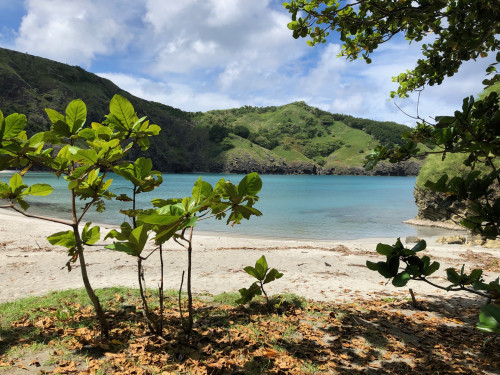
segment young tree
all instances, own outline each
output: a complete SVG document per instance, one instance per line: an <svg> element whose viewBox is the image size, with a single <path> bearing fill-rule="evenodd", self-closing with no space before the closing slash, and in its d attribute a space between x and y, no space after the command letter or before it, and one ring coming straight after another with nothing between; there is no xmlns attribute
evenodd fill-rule
<svg viewBox="0 0 500 375"><path fill-rule="evenodd" d="M110 111L103 123L92 123L90 127L85 127L87 109L82 100L73 100L67 107L64 114L51 109L45 110L53 125L49 131L37 133L28 139L24 129L27 123L24 115L15 113L5 117L0 111L0 170L12 167L22 169L21 173L13 175L8 184L0 183L0 198L9 202L0 208L12 209L26 216L54 222L71 227L68 231L57 232L47 238L51 244L66 247L70 258L67 264L69 271L72 263L78 260L85 289L95 309L104 336L108 336L108 323L98 298L91 285L87 272L84 249L100 240L100 228L87 223L81 228L82 221L90 208L94 207L99 213L105 209L104 201L117 197L109 189L113 180L109 178L109 172L123 163L124 159L133 147L139 147L144 150L149 147L148 137L159 134L160 126L149 124L145 117L139 118L128 100L116 94L110 102ZM60 178L62 175L69 185L72 220L65 220L34 215L25 211L30 207L24 198L29 195L46 195L52 193L52 188L46 184L35 184L29 187L23 183L22 177L34 165L47 169ZM79 207L78 200L83 201L83 207Z"/></svg>
<svg viewBox="0 0 500 375"><path fill-rule="evenodd" d="M309 45L327 42L330 31L336 31L344 45L340 54L350 60L362 58L371 63L370 55L379 45L389 41L398 34L402 34L409 43L421 41L432 32L433 42L422 44L422 58L418 60L415 68L392 78L400 84L396 92L391 92L391 96L407 97L409 92L421 90L427 85L441 84L446 76L451 76L456 73L463 62L487 56L490 51L496 53L496 62L487 67L487 75L492 76L482 82L488 88L500 81L495 66L500 60L498 35L500 31L500 2L485 0L401 0L397 1L379 0L296 0L283 4L293 16L289 26L295 38L310 36ZM451 179L445 174L436 181L427 181L426 186L436 191L445 193L448 197L443 203L448 206L455 201L469 201L469 209L460 223L474 232L496 239L500 236L500 200L498 192L500 184L500 173L498 159L500 155L500 120L498 95L490 89L488 94L477 101L472 97L464 99L462 109L451 116L436 117L436 122L432 124L420 118L416 129L404 135L405 141L398 147L379 146L367 158L366 168L373 168L380 159L396 162L415 156L424 156L429 153L440 153L444 159L448 153L461 153L467 156L465 164L471 168L469 174ZM368 267L393 280L394 286L404 286L411 279L424 281L433 284L426 278L439 268L439 264L417 254L426 247L425 240L412 249L405 249L399 240L394 246L379 244L376 251L386 256L386 261L377 263L367 262ZM481 270L473 270L470 274L466 274L463 267L460 273L453 269L447 269L447 278L452 285L443 288L447 290L462 290L488 297L488 304L483 307L478 327L486 331L500 333L500 287L498 278L487 284L483 282ZM419 152L418 143L424 143L433 147L431 152ZM490 171L483 175L474 169L478 164L484 164ZM400 272L400 264L406 267Z"/></svg>
<svg viewBox="0 0 500 375"><path fill-rule="evenodd" d="M259 198L256 194L262 189L262 181L258 174L254 172L247 175L236 185L223 178L216 183L215 187L200 178L194 184L191 197L177 198L168 200L157 198L152 201L154 209L141 210L131 213L134 217L134 221L138 226L134 229L126 223L122 224L121 231L113 230L107 235L120 241L106 247L107 248L127 253L138 257L138 262L142 260L141 255L147 240L149 230L153 233L155 242L160 248L167 241L172 239L187 250L188 265L187 276L188 308L188 323L183 324L186 334L190 336L193 326L192 268L193 243L192 238L194 229L198 222L214 218L221 220L227 216L227 224L235 225L240 223L242 219L248 219L252 216L260 216L261 212L253 207ZM143 295L146 317L150 322L152 330L161 335L161 324L155 329Z"/></svg>

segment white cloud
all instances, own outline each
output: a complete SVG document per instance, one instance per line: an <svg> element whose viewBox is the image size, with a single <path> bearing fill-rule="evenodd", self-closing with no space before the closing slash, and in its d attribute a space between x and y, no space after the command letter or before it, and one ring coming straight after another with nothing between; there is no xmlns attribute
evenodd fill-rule
<svg viewBox="0 0 500 375"><path fill-rule="evenodd" d="M123 89L136 96L141 98L166 104L170 106L193 112L200 111L208 111L214 109L223 109L242 107L244 104L225 95L215 92L199 92L186 84L180 83L166 83L144 78L117 73L98 73L99 76L110 80Z"/></svg>
<svg viewBox="0 0 500 375"><path fill-rule="evenodd" d="M25 0L24 5L26 13L21 21L12 23L0 30L2 43L22 52L26 52L68 63L82 65L92 71L105 71L101 75L112 80L121 87L138 96L190 111L230 108L245 105L263 106L280 105L299 100L328 111L375 119L414 123L395 106L394 101L410 114L416 114L417 97L413 96L409 99L389 101L389 92L397 88L391 77L414 66L421 53L419 44L408 45L404 38L396 38L381 46L373 55L373 63L368 65L363 61L350 62L336 57L340 50L340 44L332 43L311 48L307 46L304 39L294 40L286 25L290 21L289 16L280 5L280 0L182 0ZM446 79L442 86L425 88L420 99L419 114L426 117L452 112L461 105L462 97L480 92L484 69L493 57L485 61L465 64L456 77ZM0 1L0 8L7 3Z"/></svg>
<svg viewBox="0 0 500 375"><path fill-rule="evenodd" d="M131 2L126 2L115 0L105 2L78 0L69 1L65 0L28 0L25 2L26 14L22 20L15 43L16 49L68 63L79 64L89 67L96 55L100 54L107 55L124 50L133 38L133 34L126 24L128 18L132 16L136 9Z"/></svg>
<svg viewBox="0 0 500 375"><path fill-rule="evenodd" d="M246 74L259 75L259 71L272 71L285 63L303 55L307 48L303 42L294 40L286 26L289 18L282 13L269 8L269 0L256 0L252 1L240 0L225 1L213 0L193 4L192 1L178 2L172 7L167 6L166 1L150 0L146 3L146 14L143 19L151 26L153 53L150 73L158 76L168 73L190 74L198 70L223 72L237 63ZM232 82L223 81L224 88Z"/></svg>

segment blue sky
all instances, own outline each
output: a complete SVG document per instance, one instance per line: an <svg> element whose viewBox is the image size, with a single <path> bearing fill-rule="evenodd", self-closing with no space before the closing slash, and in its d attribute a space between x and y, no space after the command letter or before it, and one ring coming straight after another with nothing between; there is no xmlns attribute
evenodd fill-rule
<svg viewBox="0 0 500 375"><path fill-rule="evenodd" d="M407 113L416 114L416 98L389 100L389 91L396 89L391 77L413 67L420 55L420 45L409 45L402 37L382 46L372 57L373 63L368 65L363 61L349 62L336 56L341 49L335 36L326 44L312 48L307 46L304 39L294 40L286 27L290 17L277 0L75 0L0 0L0 46L78 66L108 79L136 96L170 105L188 111L201 111L239 107L245 105L260 106L281 105L300 100L327 111L414 125L415 121L404 114L395 106L395 102ZM423 117L450 114L461 106L462 98L480 92L486 66L494 60L492 56L480 61L466 63L457 75L446 80L442 86L426 88L421 95L419 113Z"/></svg>

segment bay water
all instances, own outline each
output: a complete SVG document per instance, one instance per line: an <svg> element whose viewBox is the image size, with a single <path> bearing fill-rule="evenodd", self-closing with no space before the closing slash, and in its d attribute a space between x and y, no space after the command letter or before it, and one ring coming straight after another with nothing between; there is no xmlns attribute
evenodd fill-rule
<svg viewBox="0 0 500 375"><path fill-rule="evenodd" d="M403 224L402 221L415 217L417 210L413 196L415 177L359 176L285 175L262 175L263 187L259 195L260 199L254 206L264 214L260 217L254 217L232 227L219 220L211 219L199 223L197 229L204 232L251 236L327 240L392 237L415 235L438 235L440 230ZM23 178L24 183L30 185L36 183L47 183L54 187L54 193L45 197L30 197L27 201L32 205L27 212L62 218L70 219L69 193L66 182L62 177L58 178L47 172L29 172ZM138 208L151 208L150 200L154 198L180 198L191 195L191 190L195 181L199 177L213 185L221 178L230 179L235 185L245 176L235 174L163 174L164 183L152 192L138 195ZM130 203L113 201L106 201L106 209L103 214L90 210L83 221L118 225L127 218L118 210L131 208ZM113 182L110 190L118 194L131 194L130 186L126 180L119 176L112 174ZM0 181L7 182L12 174L3 172L0 176Z"/></svg>

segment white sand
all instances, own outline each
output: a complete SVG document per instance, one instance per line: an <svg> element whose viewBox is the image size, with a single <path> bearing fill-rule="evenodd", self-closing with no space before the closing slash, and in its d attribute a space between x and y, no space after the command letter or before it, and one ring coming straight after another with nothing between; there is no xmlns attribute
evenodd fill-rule
<svg viewBox="0 0 500 375"><path fill-rule="evenodd" d="M447 294L421 282L413 282L403 288L395 288L376 272L368 270L365 266L366 260L376 261L384 259L374 251L378 242L393 244L396 238L365 239L342 241L290 240L199 234L195 230L193 258L193 292L216 294L223 292L233 292L252 283L253 279L242 270L245 265L253 265L261 255L265 255L269 265L284 273L284 277L266 286L269 293L274 294L286 292L298 294L309 299L347 301L360 297L381 298L385 296L408 295L408 287L412 288L418 296ZM69 273L64 266L68 259L64 249L51 246L45 237L55 232L70 229L63 225L27 218L14 212L2 209L0 215L0 302L11 301L28 295L43 295L49 291L83 287L78 265ZM137 287L136 260L128 255L98 247L87 249L85 254L92 287L97 288L116 286ZM475 253L498 255L500 249L484 249L476 247L437 244L434 238L427 238L428 252L432 258L441 262L441 268L431 280L447 286L444 269L451 266L460 267L465 261L460 255L470 249ZM182 271L187 269L187 252L175 243L168 242L165 253L165 288L178 290L180 283ZM157 287L159 279L159 258L156 252L145 263L147 287ZM499 276L485 273L486 280ZM477 266L467 261L467 267Z"/></svg>

